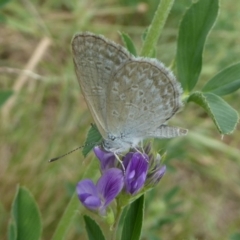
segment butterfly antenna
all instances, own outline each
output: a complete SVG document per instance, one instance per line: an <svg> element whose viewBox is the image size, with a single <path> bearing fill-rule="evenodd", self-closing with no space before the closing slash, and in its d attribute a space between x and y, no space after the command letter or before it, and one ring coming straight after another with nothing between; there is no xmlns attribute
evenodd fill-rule
<svg viewBox="0 0 240 240"><path fill-rule="evenodd" d="M57 157L50 159L49 162L57 161L58 160L72 153L72 152L76 152L75 151L80 149L86 146L92 145L96 145L96 143L90 143L82 146L76 147L78 148L74 149L67 153Z"/></svg>
<svg viewBox="0 0 240 240"><path fill-rule="evenodd" d="M81 147L76 147L78 148L74 149L67 153L63 155L50 159L49 162L52 162L60 159L66 156L67 155L68 155L77 150L84 147L85 146L79 146Z"/></svg>

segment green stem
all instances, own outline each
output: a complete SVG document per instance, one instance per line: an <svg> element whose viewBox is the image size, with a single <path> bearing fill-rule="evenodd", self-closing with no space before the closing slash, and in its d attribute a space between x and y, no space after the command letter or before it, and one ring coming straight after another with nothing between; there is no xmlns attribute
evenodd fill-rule
<svg viewBox="0 0 240 240"><path fill-rule="evenodd" d="M52 240L56 240L63 239L67 232L71 224L73 219L77 212L76 210L78 209L79 205L79 201L76 195L76 193L74 193L67 207L64 212L52 238Z"/></svg>
<svg viewBox="0 0 240 240"><path fill-rule="evenodd" d="M148 29L147 33L141 52L140 56L151 57L152 52L157 43L158 40L164 25L167 18L174 2L174 0L161 0L156 11L153 19L151 24Z"/></svg>
<svg viewBox="0 0 240 240"><path fill-rule="evenodd" d="M119 223L121 216L123 208L122 207L118 207L117 210L117 212L114 223L111 229L112 233L111 234L111 240L115 240L117 236L118 223Z"/></svg>

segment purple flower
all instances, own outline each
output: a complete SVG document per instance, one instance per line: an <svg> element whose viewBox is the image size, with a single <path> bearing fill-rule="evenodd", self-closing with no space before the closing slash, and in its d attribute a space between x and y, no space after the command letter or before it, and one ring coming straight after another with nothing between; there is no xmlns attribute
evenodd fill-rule
<svg viewBox="0 0 240 240"><path fill-rule="evenodd" d="M125 175L124 182L125 180L125 187L127 192L133 195L140 191L140 190L144 185L144 183L146 179L148 168L148 160L149 160L147 155L137 152L133 152L135 153L129 152L125 157L123 161L123 165L124 165L126 170Z"/></svg>
<svg viewBox="0 0 240 240"><path fill-rule="evenodd" d="M77 194L80 200L84 206L92 210L94 210L98 209L101 205L101 200L98 195L98 190L97 188L92 181L93 180L87 179L80 181L77 185Z"/></svg>
<svg viewBox="0 0 240 240"><path fill-rule="evenodd" d="M151 172L148 176L148 183L154 186L155 185L159 182L165 173L166 171L166 167L164 164L163 166L156 169Z"/></svg>
<svg viewBox="0 0 240 240"><path fill-rule="evenodd" d="M109 152L104 151L101 147L97 146L96 145L93 150L98 159L99 159L101 167L101 172L103 173L107 170L111 168L115 168L117 166L118 162L114 154L115 153Z"/></svg>
<svg viewBox="0 0 240 240"><path fill-rule="evenodd" d="M86 207L91 210L99 210L99 211L103 216L105 213L106 207L113 201L115 197L119 194L123 187L124 183L123 176L123 172L119 169L115 168L111 168L111 169L106 170L102 176L101 176L96 185L90 179L86 179L81 181L77 184L77 194L79 199L85 207Z"/></svg>
<svg viewBox="0 0 240 240"><path fill-rule="evenodd" d="M122 162L125 169L126 170L128 165L132 159L132 158L134 154L134 152L129 152L123 157L123 161Z"/></svg>
<svg viewBox="0 0 240 240"><path fill-rule="evenodd" d="M109 205L118 195L124 187L125 192L131 195L134 195L140 192L143 186L145 190L151 188L159 182L166 170L166 166L161 166L160 164L161 158L159 154L155 157L151 151L151 146L149 143L144 149L144 153L138 152L141 150L133 150L129 152L119 160L116 158L115 154L111 152L107 152L98 146L94 148L94 152L100 162L102 176L95 185L92 180L88 179L80 181L77 185L77 194L79 199L85 207L91 210L97 211L102 215L106 215L106 209ZM119 196L119 197L123 196L122 203L127 201L133 197L129 196L126 199L126 194L124 194ZM122 164L119 163L122 159Z"/></svg>
<svg viewBox="0 0 240 240"><path fill-rule="evenodd" d="M166 171L166 167L165 165L161 166L160 164L161 158L159 154L158 153L156 159L150 158L151 168L148 173L147 178L147 185L155 186L161 179L165 173Z"/></svg>

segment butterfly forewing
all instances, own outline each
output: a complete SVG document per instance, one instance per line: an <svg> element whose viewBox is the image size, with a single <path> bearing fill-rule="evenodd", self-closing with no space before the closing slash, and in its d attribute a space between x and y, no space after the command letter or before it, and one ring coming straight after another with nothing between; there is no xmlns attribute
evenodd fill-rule
<svg viewBox="0 0 240 240"><path fill-rule="evenodd" d="M113 42L108 40L101 36L98 36L87 32L75 35L72 41L73 60L74 60L75 69L79 84L80 84L84 97L93 117L96 124L99 130L103 137L106 137L106 111L107 113L106 104L106 93L108 84L112 81L112 77L118 68L132 57L124 48L118 45Z"/></svg>

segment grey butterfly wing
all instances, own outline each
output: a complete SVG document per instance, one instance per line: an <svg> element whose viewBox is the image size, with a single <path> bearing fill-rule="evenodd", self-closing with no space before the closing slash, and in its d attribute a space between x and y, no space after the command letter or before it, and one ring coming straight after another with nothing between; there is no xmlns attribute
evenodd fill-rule
<svg viewBox="0 0 240 240"><path fill-rule="evenodd" d="M162 64L156 60L145 58L135 58L134 60L127 62L119 68L108 87L107 98L107 109L111 110L107 112L107 121L108 131L118 136L124 136L128 141L134 138L138 138L141 139L149 137L173 137L176 135L181 135L181 131L178 131L176 127L174 131L168 131L172 127L162 128L158 128L162 125L165 125L166 121L170 119L179 110L182 105L180 98L182 91L180 86L171 72Z"/></svg>
<svg viewBox="0 0 240 240"><path fill-rule="evenodd" d="M83 93L85 99L89 109L96 124L99 130L103 137L106 137L106 97L107 85L111 82L112 76L118 67L127 61L132 57L123 47L113 42L106 39L102 36L100 36L90 33L86 32L75 35L72 41L72 47L73 57L77 78Z"/></svg>

